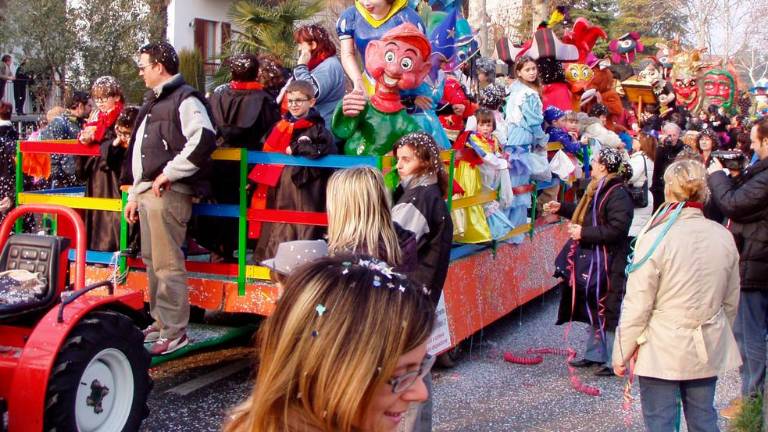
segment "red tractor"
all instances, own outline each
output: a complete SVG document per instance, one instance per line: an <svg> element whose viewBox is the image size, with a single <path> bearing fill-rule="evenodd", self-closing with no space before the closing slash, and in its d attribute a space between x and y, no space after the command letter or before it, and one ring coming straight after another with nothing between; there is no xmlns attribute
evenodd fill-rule
<svg viewBox="0 0 768 432"><path fill-rule="evenodd" d="M49 205L27 205L11 210L0 228L0 271L21 269L36 273L46 287L32 299L21 302L0 299L0 431L21 432L60 431L101 432L136 431L148 413L147 400L152 384L149 374L150 356L144 347L142 333L135 323L143 319L144 300L138 291L117 295L110 280L85 286L86 231L83 221L73 209ZM58 215L57 236L22 234L9 235L13 224L19 217L32 213ZM75 264L68 283L68 252L74 242L76 254ZM110 296L87 295L90 290L107 287Z"/></svg>

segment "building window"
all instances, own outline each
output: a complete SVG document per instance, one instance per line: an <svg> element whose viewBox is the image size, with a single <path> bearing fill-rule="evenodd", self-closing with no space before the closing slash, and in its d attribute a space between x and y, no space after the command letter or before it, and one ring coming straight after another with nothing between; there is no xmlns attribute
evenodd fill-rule
<svg viewBox="0 0 768 432"><path fill-rule="evenodd" d="M200 52L203 57L204 65L204 75L211 75L215 74L217 68L220 63L219 57L221 53L221 36L217 34L221 24L217 22L203 19L196 18L194 22L195 44L195 48Z"/></svg>

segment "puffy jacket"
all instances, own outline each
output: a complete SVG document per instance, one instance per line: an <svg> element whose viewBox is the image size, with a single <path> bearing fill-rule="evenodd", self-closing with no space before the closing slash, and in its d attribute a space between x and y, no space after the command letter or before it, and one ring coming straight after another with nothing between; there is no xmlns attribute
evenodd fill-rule
<svg viewBox="0 0 768 432"><path fill-rule="evenodd" d="M712 198L724 215L730 219L730 229L734 236L740 257L741 290L750 291L768 291L768 222L768 159L763 159L747 169L738 178L731 178L723 172L717 172L709 176L708 183L712 194Z"/></svg>

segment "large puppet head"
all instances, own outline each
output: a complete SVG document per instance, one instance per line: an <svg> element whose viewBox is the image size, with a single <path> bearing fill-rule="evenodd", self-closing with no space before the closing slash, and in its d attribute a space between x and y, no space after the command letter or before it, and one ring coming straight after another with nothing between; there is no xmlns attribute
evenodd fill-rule
<svg viewBox="0 0 768 432"><path fill-rule="evenodd" d="M702 106L707 107L711 105L721 106L728 110L733 106L736 90L736 83L734 77L729 71L722 69L713 69L704 73L703 78L703 102Z"/></svg>
<svg viewBox="0 0 768 432"><path fill-rule="evenodd" d="M698 49L680 51L674 55L673 61L672 78L672 84L675 92L677 104L683 106L690 112L694 112L698 110L701 105L701 91L699 85L699 80L701 76L701 72L705 65L701 58L702 50Z"/></svg>
<svg viewBox="0 0 768 432"><path fill-rule="evenodd" d="M631 32L621 36L617 39L611 40L609 44L609 49L611 52L611 60L615 63L625 63L629 64L634 62L635 55L644 51L644 47L640 39L639 33L635 32Z"/></svg>
<svg viewBox="0 0 768 432"><path fill-rule="evenodd" d="M419 86L429 71L431 65L429 59L431 50L429 42L423 33L414 24L404 23L386 32L380 40L370 41L365 53L365 64L367 72L376 82L376 92L393 93L399 93L399 90L412 89Z"/></svg>

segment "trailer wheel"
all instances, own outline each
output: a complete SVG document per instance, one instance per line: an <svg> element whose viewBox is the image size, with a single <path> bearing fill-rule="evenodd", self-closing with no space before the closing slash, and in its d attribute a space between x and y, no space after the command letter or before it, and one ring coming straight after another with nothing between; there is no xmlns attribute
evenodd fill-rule
<svg viewBox="0 0 768 432"><path fill-rule="evenodd" d="M142 332L134 325L132 320L122 314L110 311L98 311L89 314L74 328L64 344L54 364L47 390L44 431L112 432L123 431L128 432L137 431L143 420L148 414L147 399L152 386L149 376L150 354L144 349Z"/></svg>

